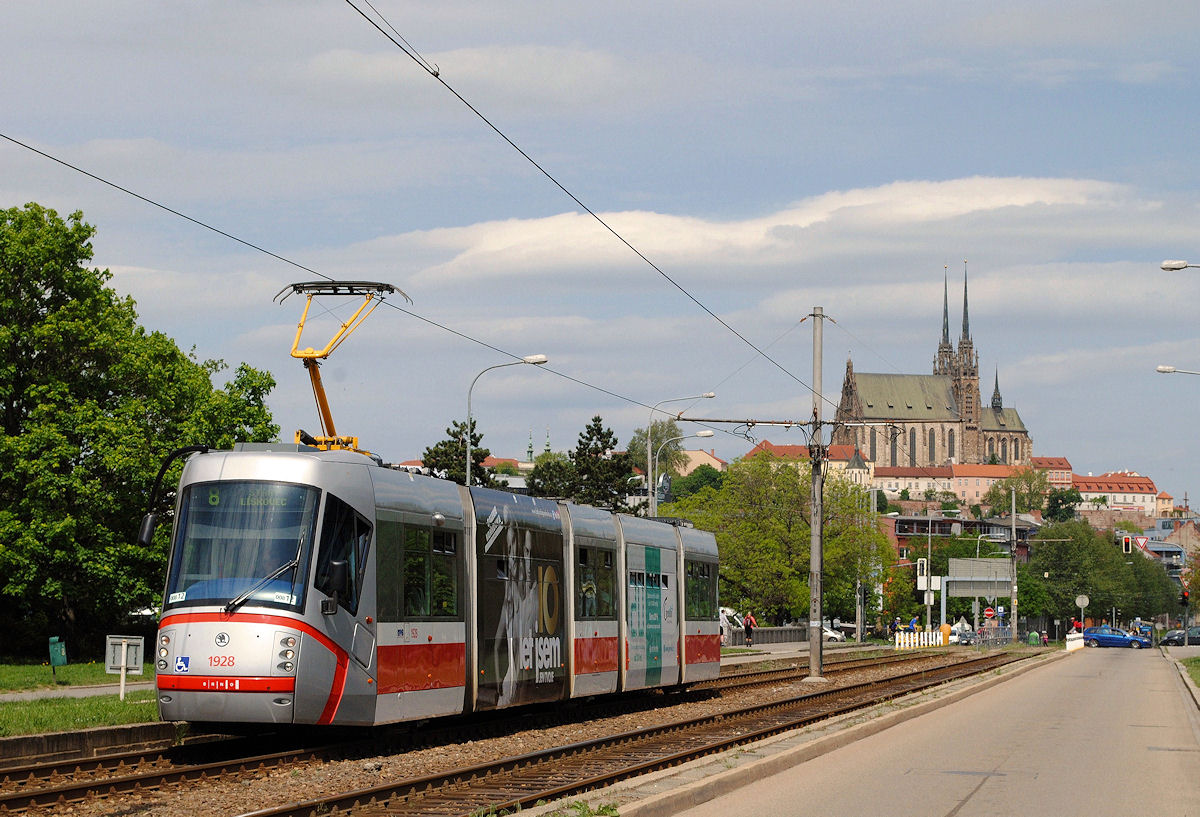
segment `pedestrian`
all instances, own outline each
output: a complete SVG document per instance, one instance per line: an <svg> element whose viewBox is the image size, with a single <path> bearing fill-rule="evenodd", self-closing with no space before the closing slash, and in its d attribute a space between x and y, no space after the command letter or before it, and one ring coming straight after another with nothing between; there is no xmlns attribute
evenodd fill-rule
<svg viewBox="0 0 1200 817"><path fill-rule="evenodd" d="M752 646L753 638L753 629L758 626L757 622L752 613L748 611L743 620L743 624L745 632L745 638L747 647Z"/></svg>
<svg viewBox="0 0 1200 817"><path fill-rule="evenodd" d="M1048 646L1048 631L1043 631L1041 635L1042 645L1044 646Z"/></svg>

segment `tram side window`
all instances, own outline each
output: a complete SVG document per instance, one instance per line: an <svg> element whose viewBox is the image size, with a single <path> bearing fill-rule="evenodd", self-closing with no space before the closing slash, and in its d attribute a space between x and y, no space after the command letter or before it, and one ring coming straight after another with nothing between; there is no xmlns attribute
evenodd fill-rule
<svg viewBox="0 0 1200 817"><path fill-rule="evenodd" d="M576 618L614 618L613 591L613 552L591 547L579 547L578 552L578 562L576 574Z"/></svg>
<svg viewBox="0 0 1200 817"><path fill-rule="evenodd" d="M357 612L366 565L366 557L373 527L347 504L333 495L328 495L318 557L315 587L331 597L336 589L340 605L352 614ZM348 587L335 588L332 583L330 565L333 561L345 561L347 565Z"/></svg>
<svg viewBox="0 0 1200 817"><path fill-rule="evenodd" d="M429 577L432 558L431 546L432 530L408 527L405 531L405 541L403 563L404 591L404 613L406 617L424 617L430 615L429 594Z"/></svg>
<svg viewBox="0 0 1200 817"><path fill-rule="evenodd" d="M458 533L439 531L382 519L379 523L377 564L378 585L377 590L378 615L380 621L401 621L412 618L458 617L460 608L458 546Z"/></svg>
<svg viewBox="0 0 1200 817"><path fill-rule="evenodd" d="M717 599L716 572L712 563L687 560L686 565L686 582L685 586L686 604L686 618L694 620L715 620L717 616Z"/></svg>
<svg viewBox="0 0 1200 817"><path fill-rule="evenodd" d="M377 585L376 592L378 621L397 621L401 619L403 591L402 573L403 527L399 522L381 518L377 520L377 546L376 567Z"/></svg>
<svg viewBox="0 0 1200 817"><path fill-rule="evenodd" d="M458 538L456 533L444 531L434 531L432 543L433 550L431 584L431 615L455 617L459 616L459 593Z"/></svg>

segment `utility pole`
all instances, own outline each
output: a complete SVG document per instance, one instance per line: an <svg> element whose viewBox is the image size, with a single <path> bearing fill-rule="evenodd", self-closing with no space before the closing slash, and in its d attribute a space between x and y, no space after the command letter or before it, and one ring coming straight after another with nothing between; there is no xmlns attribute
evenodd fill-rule
<svg viewBox="0 0 1200 817"><path fill-rule="evenodd" d="M822 381L823 308L818 306L813 308L813 413L812 417L813 431L809 447L812 470L811 520L810 526L810 608L808 632L810 668L806 681L815 682L825 682L822 671L823 633L822 593L821 581L823 568L823 474L824 450L821 425Z"/></svg>
<svg viewBox="0 0 1200 817"><path fill-rule="evenodd" d="M1015 504L1016 489L1013 485L1010 512L1012 543L1010 556L1013 570L1012 581L1012 594L1011 598L1012 610L1012 640L1015 644L1019 639L1018 632L1018 618L1016 564L1017 532Z"/></svg>

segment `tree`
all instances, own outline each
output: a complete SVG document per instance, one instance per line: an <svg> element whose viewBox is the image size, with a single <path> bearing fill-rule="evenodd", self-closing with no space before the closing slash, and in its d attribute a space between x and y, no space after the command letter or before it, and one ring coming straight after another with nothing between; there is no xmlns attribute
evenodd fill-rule
<svg viewBox="0 0 1200 817"><path fill-rule="evenodd" d="M467 423L453 420L451 426L446 429L446 438L431 446L426 448L422 456L423 465L436 475L459 484L465 484L465 460L466 456L465 439ZM472 485L485 487L500 488L503 484L494 479L490 471L481 465L490 454L491 450L481 447L482 434L477 432L473 417L471 423L471 463Z"/></svg>
<svg viewBox="0 0 1200 817"><path fill-rule="evenodd" d="M719 471L706 463L700 465L689 474L672 481L672 492L676 501L696 493L706 487L711 487L719 490L723 480L723 474Z"/></svg>
<svg viewBox="0 0 1200 817"><path fill-rule="evenodd" d="M676 422L670 419L654 420L651 424L652 444L652 454L658 453L656 471L662 474L678 473L680 469L686 465L687 459L682 453L682 440L673 439L683 436ZM644 470L647 466L646 439L646 428L636 428L627 444L627 450L632 466Z"/></svg>
<svg viewBox="0 0 1200 817"><path fill-rule="evenodd" d="M732 463L719 487L708 486L663 508L663 514L688 518L699 528L715 532L720 550L722 605L764 611L772 620L783 621L807 614L810 545L811 477L808 468L763 455ZM853 618L855 589L861 579L873 586L895 555L885 537L870 525L868 493L848 480L832 478L825 482L824 513L824 606L825 614Z"/></svg>
<svg viewBox="0 0 1200 817"><path fill-rule="evenodd" d="M1075 515L1075 508L1083 501L1080 493L1077 488L1073 487L1069 489L1055 489L1050 491L1046 499L1045 520L1051 523L1071 521Z"/></svg>
<svg viewBox="0 0 1200 817"><path fill-rule="evenodd" d="M993 483L983 498L982 504L991 509L992 515L1009 512L1011 505L1011 498L1015 489L1016 513L1026 513L1042 510L1049 490L1048 478L1045 471L1029 468L1017 468L1011 476Z"/></svg>
<svg viewBox="0 0 1200 817"><path fill-rule="evenodd" d="M628 453L614 453L619 441L611 429L604 428L602 418L597 414L579 436L576 448L570 455L575 478L573 495L576 502L617 511L629 511L626 501L629 478L633 475Z"/></svg>
<svg viewBox="0 0 1200 817"><path fill-rule="evenodd" d="M203 360L182 352L168 336L139 327L134 302L108 287L109 271L87 268L94 230L77 211L64 221L55 211L33 204L0 212L0 611L10 621L22 621L5 645L14 652L44 648L48 634L65 635L80 653L101 651L103 634L124 625L130 612L157 604L162 591L170 526L161 524L150 549L135 545L139 523L160 464L174 447L198 443L220 448L242 441L266 442L279 435L264 400L276 383L270 374L241 364L223 389L214 388L212 378L227 367L221 360ZM164 483L177 479L181 465L176 462Z"/></svg>
<svg viewBox="0 0 1200 817"><path fill-rule="evenodd" d="M526 482L528 493L532 496L559 498L570 498L574 496L576 480L574 467L569 455L555 452L545 452L536 458L533 470L527 477Z"/></svg>

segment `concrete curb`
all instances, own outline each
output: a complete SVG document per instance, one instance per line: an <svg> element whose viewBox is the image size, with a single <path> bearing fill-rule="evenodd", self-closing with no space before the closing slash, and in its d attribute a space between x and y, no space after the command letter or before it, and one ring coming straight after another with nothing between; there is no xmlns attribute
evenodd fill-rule
<svg viewBox="0 0 1200 817"><path fill-rule="evenodd" d="M1193 681L1187 669L1180 660L1172 656L1168 656L1174 663L1179 673L1181 679L1193 702L1196 706L1198 711L1200 711L1200 689Z"/></svg>
<svg viewBox="0 0 1200 817"><path fill-rule="evenodd" d="M177 742L181 734L181 724L167 723L132 724L118 727L104 727L46 734L0 738L0 767L14 758L26 758L33 762L94 758L111 752L115 748L121 751L132 749L166 748Z"/></svg>
<svg viewBox="0 0 1200 817"><path fill-rule="evenodd" d="M595 809L615 803L622 817L658 817L676 813L701 804L911 719L951 704L1032 670L1069 656L1067 651L1059 651L999 670L980 680L965 681L907 696L861 712L832 719L811 727L650 775L605 789L565 799L522 811L532 817L562 813L567 814L568 804L583 801Z"/></svg>

